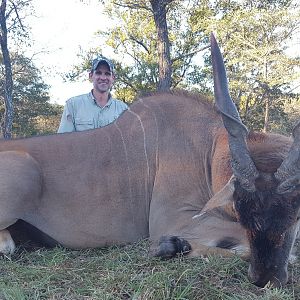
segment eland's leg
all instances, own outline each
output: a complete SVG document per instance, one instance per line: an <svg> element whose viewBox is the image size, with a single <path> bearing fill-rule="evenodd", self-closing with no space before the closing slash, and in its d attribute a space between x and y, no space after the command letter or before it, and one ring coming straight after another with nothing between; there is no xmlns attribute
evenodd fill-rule
<svg viewBox="0 0 300 300"><path fill-rule="evenodd" d="M170 220L161 227L158 221L150 226L150 238L153 242L151 252L156 256L163 258L171 258L179 254L186 254L193 257L198 256L205 256L215 254L225 256L231 256L236 254L247 260L249 253L249 246L247 240L245 231L238 222L234 222L230 220L226 220L216 216L206 216L195 218L187 213L182 212L172 221ZM162 220L162 216L158 216Z"/></svg>
<svg viewBox="0 0 300 300"><path fill-rule="evenodd" d="M12 255L15 249L15 244L8 230L4 229L5 230L0 230L0 253L7 255Z"/></svg>
<svg viewBox="0 0 300 300"><path fill-rule="evenodd" d="M37 208L41 194L42 180L42 176L40 168L38 164L28 153L20 151L5 151L0 153L0 252L6 254L12 254L15 248L15 244L7 228L13 224L19 219L25 218L28 214Z"/></svg>

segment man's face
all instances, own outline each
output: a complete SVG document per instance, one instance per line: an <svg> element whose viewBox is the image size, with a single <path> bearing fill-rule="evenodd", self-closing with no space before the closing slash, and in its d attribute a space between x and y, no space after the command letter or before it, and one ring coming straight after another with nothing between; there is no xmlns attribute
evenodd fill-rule
<svg viewBox="0 0 300 300"><path fill-rule="evenodd" d="M114 82L115 77L108 67L107 64L103 63L105 64L99 64L98 68L94 71L89 73L89 77L91 81L93 84L94 89L100 93L102 93L109 92Z"/></svg>

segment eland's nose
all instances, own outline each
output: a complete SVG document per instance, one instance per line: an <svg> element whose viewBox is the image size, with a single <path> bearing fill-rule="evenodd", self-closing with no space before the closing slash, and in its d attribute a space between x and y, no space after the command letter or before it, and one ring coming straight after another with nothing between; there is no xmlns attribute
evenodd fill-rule
<svg viewBox="0 0 300 300"><path fill-rule="evenodd" d="M255 285L262 288L266 286L267 285L269 285L275 288L279 288L286 284L287 283L287 279L281 279L281 280L275 277L271 277L273 278L261 278L255 282L253 282Z"/></svg>
<svg viewBox="0 0 300 300"><path fill-rule="evenodd" d="M282 269L279 273L277 269L275 273L274 270L266 270L265 269L263 273L258 274L249 267L248 274L250 281L255 285L262 288L266 286L267 285L269 285L273 287L281 287L287 283L288 279L288 275L287 271L283 270Z"/></svg>

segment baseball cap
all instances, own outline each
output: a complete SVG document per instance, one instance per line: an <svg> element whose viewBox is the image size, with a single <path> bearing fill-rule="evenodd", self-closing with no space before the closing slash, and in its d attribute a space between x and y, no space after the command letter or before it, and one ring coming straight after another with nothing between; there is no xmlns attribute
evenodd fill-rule
<svg viewBox="0 0 300 300"><path fill-rule="evenodd" d="M95 71L99 65L100 64L106 64L111 72L113 73L114 71L114 66L112 62L110 60L103 56L100 56L93 60L92 65L92 71Z"/></svg>

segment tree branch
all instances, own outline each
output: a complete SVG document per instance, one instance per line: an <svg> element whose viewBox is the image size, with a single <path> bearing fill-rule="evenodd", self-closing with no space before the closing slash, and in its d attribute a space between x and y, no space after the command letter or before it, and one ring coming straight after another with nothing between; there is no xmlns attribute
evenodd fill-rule
<svg viewBox="0 0 300 300"><path fill-rule="evenodd" d="M117 6L126 8L135 9L144 9L150 11L151 11L151 9L145 5L141 5L136 3L137 2L131 1L133 2L129 1L128 0L127 4L124 4L117 1L113 1L112 3Z"/></svg>
<svg viewBox="0 0 300 300"><path fill-rule="evenodd" d="M211 46L210 45L206 45L208 46L205 46L192 52L191 52L184 54L180 55L176 57L171 60L172 62L173 63L179 60L181 60L188 57L193 56L198 53L207 49Z"/></svg>
<svg viewBox="0 0 300 300"><path fill-rule="evenodd" d="M143 47L148 54L150 54L150 51L146 45L141 41L137 39L132 35L129 35L129 38L134 41L138 44Z"/></svg>
<svg viewBox="0 0 300 300"><path fill-rule="evenodd" d="M26 31L23 25L20 17L18 12L18 8L17 7L13 1L10 1L10 2L13 6L13 8L15 12L16 16L22 30L25 31Z"/></svg>

